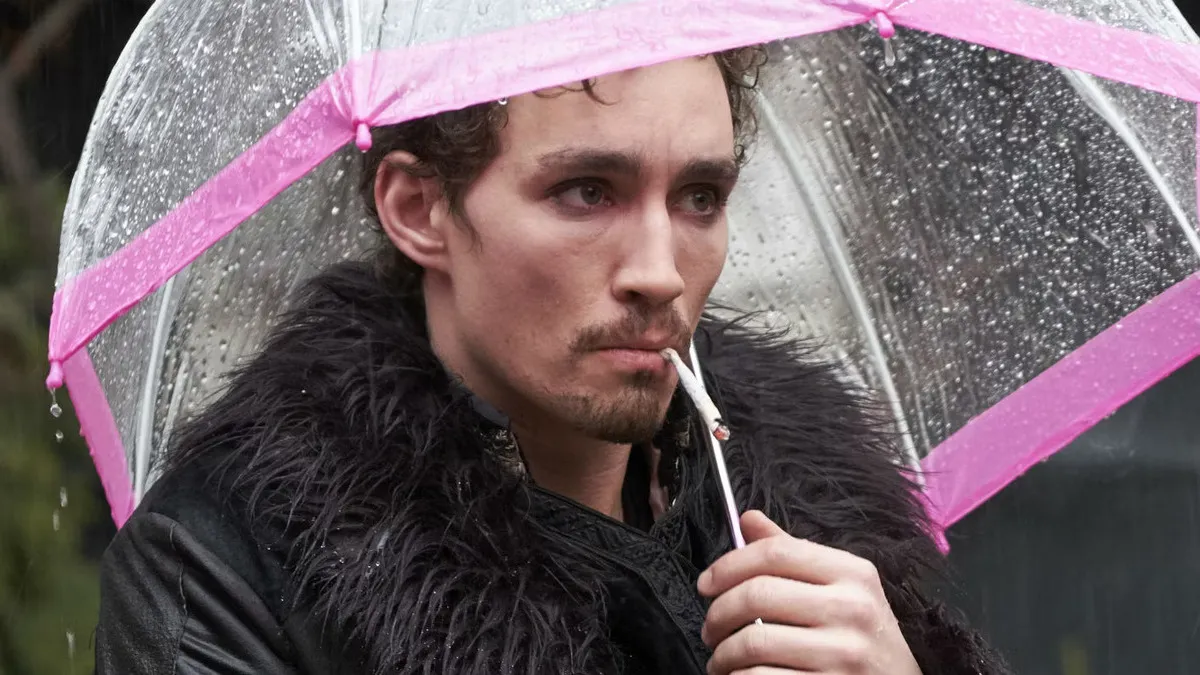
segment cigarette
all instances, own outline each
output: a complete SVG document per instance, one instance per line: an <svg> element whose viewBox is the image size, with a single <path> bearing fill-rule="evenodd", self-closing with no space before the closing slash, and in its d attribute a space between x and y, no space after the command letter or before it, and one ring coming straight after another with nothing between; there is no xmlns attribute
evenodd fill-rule
<svg viewBox="0 0 1200 675"><path fill-rule="evenodd" d="M723 422L719 411L690 368L682 360L675 350L669 348L663 350L660 354L674 366L678 373L685 391L698 409L707 426L710 433L718 440L725 441L730 438L730 432L727 426Z"/></svg>

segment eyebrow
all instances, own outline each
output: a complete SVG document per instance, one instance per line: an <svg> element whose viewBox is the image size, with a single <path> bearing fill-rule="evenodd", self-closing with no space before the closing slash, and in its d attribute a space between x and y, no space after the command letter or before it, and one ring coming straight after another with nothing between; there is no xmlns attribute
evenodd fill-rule
<svg viewBox="0 0 1200 675"><path fill-rule="evenodd" d="M731 185L737 182L740 172L740 166L732 157L722 159L698 159L688 162L680 173L680 183L703 182L709 182L727 184Z"/></svg>
<svg viewBox="0 0 1200 675"><path fill-rule="evenodd" d="M568 173L622 174L637 178L644 174L646 163L640 154L617 151L565 149L548 153L539 157L536 162L543 172ZM680 172L676 182L685 183L707 181L732 184L737 181L741 166L732 158L697 158L688 162Z"/></svg>

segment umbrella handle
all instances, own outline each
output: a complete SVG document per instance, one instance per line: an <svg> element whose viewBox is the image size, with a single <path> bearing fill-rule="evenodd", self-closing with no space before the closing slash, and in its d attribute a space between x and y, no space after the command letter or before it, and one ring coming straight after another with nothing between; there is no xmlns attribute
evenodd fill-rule
<svg viewBox="0 0 1200 675"><path fill-rule="evenodd" d="M705 390L703 384L691 369L684 363L675 350L669 348L662 351L662 355L674 366L677 371L684 389L700 412L709 431L707 437L717 471L718 481L722 493L732 540L736 549L744 548L746 544L740 525L740 518L729 477L721 443L730 438L730 431L721 418L718 409ZM754 624L763 625L762 618L757 618ZM694 349L691 354L698 365Z"/></svg>

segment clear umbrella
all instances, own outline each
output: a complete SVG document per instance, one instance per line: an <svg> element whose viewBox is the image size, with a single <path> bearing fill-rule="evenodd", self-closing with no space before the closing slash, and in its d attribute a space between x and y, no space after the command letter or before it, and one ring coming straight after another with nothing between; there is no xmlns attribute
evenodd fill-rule
<svg viewBox="0 0 1200 675"><path fill-rule="evenodd" d="M158 0L116 66L96 116L66 211L50 350L52 387L66 380L119 524L153 479L153 468L177 421L202 406L220 386L222 374L256 348L292 288L332 261L361 255L372 239L356 195L358 156L376 127L633 67L755 43L772 43L760 99L760 137L731 210L731 253L717 296L742 309L760 309L826 341L831 356L845 359L849 374L890 403L912 462L925 464L930 504L945 527L1136 394L1200 352L1200 238L1196 230L1196 102L1200 100L1200 46L1168 0L1088 2L1060 0L705 0L443 0L405 4L380 0L307 0L291 3L202 0Z"/></svg>

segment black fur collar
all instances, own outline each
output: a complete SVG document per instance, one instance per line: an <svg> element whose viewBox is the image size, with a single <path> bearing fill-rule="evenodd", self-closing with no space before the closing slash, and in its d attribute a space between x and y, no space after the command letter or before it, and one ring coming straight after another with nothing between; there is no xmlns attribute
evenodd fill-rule
<svg viewBox="0 0 1200 675"><path fill-rule="evenodd" d="M167 471L203 461L228 479L221 484L244 505L257 531L287 552L291 600L312 610L363 649L365 673L615 673L620 661L605 620L607 567L537 517L544 499L502 459L503 432L490 432L468 394L450 380L427 344L420 306L367 265L338 265L309 283L259 356L238 372L224 395L179 435ZM926 673L999 672L1001 668L975 635L924 594L920 579L939 564L913 484L901 471L887 418L862 395L847 388L832 366L816 363L811 345L709 317L696 340L710 389L736 434L726 452L741 507L762 509L794 535L844 548L877 564L890 601ZM694 477L680 499L687 521L711 531L700 565L723 552L724 531L705 456L680 447L681 461Z"/></svg>

